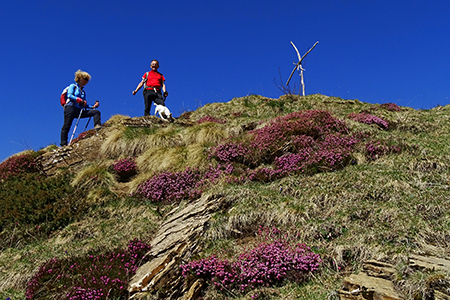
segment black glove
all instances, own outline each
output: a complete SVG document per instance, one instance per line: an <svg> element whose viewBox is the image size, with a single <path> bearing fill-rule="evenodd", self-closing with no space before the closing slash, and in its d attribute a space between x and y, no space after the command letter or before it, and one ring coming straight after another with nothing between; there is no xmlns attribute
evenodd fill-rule
<svg viewBox="0 0 450 300"><path fill-rule="evenodd" d="M168 92L166 90L164 93L164 97L167 97L168 96Z"/></svg>

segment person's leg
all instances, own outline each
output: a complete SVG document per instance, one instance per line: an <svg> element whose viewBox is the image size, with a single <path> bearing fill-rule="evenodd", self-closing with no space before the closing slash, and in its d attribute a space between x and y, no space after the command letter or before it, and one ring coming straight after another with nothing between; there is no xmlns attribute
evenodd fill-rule
<svg viewBox="0 0 450 300"><path fill-rule="evenodd" d="M159 92L155 94L155 97L154 102L157 104L165 106L165 102L163 97L161 93Z"/></svg>
<svg viewBox="0 0 450 300"><path fill-rule="evenodd" d="M64 109L64 122L63 126L61 130L61 146L67 146L68 134L74 118L78 117L79 111L80 110L70 105L66 105Z"/></svg>
<svg viewBox="0 0 450 300"><path fill-rule="evenodd" d="M144 106L145 104L144 111L144 116L148 116L150 115L150 111L152 102L152 93L154 93L154 92L150 90L146 90L143 92L144 100Z"/></svg>
<svg viewBox="0 0 450 300"><path fill-rule="evenodd" d="M99 110L95 110L93 109L91 110L84 110L82 113L81 118L86 118L93 117L94 121L94 126L99 125L101 125L101 114Z"/></svg>

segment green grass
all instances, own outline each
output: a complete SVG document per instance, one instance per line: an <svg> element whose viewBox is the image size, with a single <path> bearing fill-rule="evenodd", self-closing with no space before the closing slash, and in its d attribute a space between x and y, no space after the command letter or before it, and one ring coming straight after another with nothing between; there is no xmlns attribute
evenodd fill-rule
<svg viewBox="0 0 450 300"><path fill-rule="evenodd" d="M123 138L126 140L131 140L143 137L144 136L153 134L157 131L157 127L126 127L124 131L123 132Z"/></svg>
<svg viewBox="0 0 450 300"><path fill-rule="evenodd" d="M352 133L365 132L368 136L364 142L383 141L388 145L405 145L401 153L391 153L374 160L367 159L363 144L354 153L355 163L339 171L291 176L268 183L221 184L210 188L208 192L223 195L229 205L228 209L213 215L204 238L205 251L198 256L204 257L217 252L229 257L256 243L255 233L260 226L275 226L295 235L298 242L305 243L320 253L324 261L322 268L311 280L300 284L288 282L275 286L253 291L247 295L223 294L211 288L205 290L205 299L249 299L256 293L262 299L336 299L336 292L347 272L359 270L363 261L370 258L392 262L401 273L405 257L413 253L441 256L450 248L450 125L448 118L449 107L418 111L408 108L395 112L378 109L379 105L321 95L298 96L289 95L271 99L256 95L232 99L227 103L212 103L199 108L191 114L192 125L184 127L171 124L165 128L149 127L122 129L121 142L151 141L160 151L180 158L180 162L172 164L172 168L189 165L188 160L195 163L195 167L204 167L211 162L204 157L208 148L229 135L240 135L244 125L262 126L272 118L305 109L326 110L346 122ZM48 238L31 239L20 247L8 247L0 252L0 282L7 282L0 289L0 296L23 299L26 281L41 263L50 258L78 255L97 249L107 250L124 245L133 238L151 239L164 217L174 207L147 203L127 195L127 185L116 181L107 168L111 161L100 157L84 167L76 178L67 175L78 188L88 206L80 219L74 220L53 232ZM427 288L439 278L450 283L449 274L416 272L398 275L407 281L402 290L407 297L426 292ZM393 125L388 131L349 120L348 114L366 111L389 121ZM141 166L154 164L153 157L135 145ZM210 123L194 124L205 115L228 121L224 124ZM123 145L110 153L127 153ZM12 183L1 182L2 187Z"/></svg>

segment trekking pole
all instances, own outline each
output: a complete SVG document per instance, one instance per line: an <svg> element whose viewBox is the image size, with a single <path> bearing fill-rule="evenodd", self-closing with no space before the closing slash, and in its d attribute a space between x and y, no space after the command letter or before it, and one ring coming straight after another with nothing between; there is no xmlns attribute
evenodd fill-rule
<svg viewBox="0 0 450 300"><path fill-rule="evenodd" d="M85 127L84 131L86 131L90 121L92 117L93 116L91 116L88 121ZM97 99L96 102L99 102ZM95 107L92 109L95 110Z"/></svg>
<svg viewBox="0 0 450 300"><path fill-rule="evenodd" d="M86 131L87 127L88 126L90 121L91 121L92 117L89 117L89 119L87 123L86 122L86 127L84 127L84 131ZM96 104L98 101L99 100L95 100ZM95 107L92 109L95 110Z"/></svg>
<svg viewBox="0 0 450 300"><path fill-rule="evenodd" d="M78 118L77 121L76 126L75 126L70 140L69 143L70 144L76 131L79 121L81 117L82 111L84 110L80 109L80 113Z"/></svg>
<svg viewBox="0 0 450 300"><path fill-rule="evenodd" d="M92 117L91 116L88 120L88 121L85 127L84 131L86 131L90 121Z"/></svg>

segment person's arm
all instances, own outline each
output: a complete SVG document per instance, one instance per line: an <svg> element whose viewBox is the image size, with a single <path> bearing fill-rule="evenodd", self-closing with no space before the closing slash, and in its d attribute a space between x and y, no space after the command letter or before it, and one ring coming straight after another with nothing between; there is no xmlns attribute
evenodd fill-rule
<svg viewBox="0 0 450 300"><path fill-rule="evenodd" d="M76 96L75 95L76 88L77 88L75 84L71 84L68 89L67 92L67 98L68 98L73 101L76 101L78 97Z"/></svg>
<svg viewBox="0 0 450 300"><path fill-rule="evenodd" d="M162 89L164 97L167 97L168 95L168 93L166 89L165 81L163 81L162 85Z"/></svg>
<svg viewBox="0 0 450 300"><path fill-rule="evenodd" d="M142 78L142 80L138 85L134 91L131 93L134 95L139 91L142 86L143 86L146 79L144 78Z"/></svg>
<svg viewBox="0 0 450 300"><path fill-rule="evenodd" d="M86 102L83 96L83 94L80 95L81 97L76 96L75 94L77 87L77 85L75 84L71 84L67 92L67 98L68 98L72 101L73 101L81 105L81 106L85 106L86 104Z"/></svg>
<svg viewBox="0 0 450 300"><path fill-rule="evenodd" d="M99 107L99 102L100 101L96 100L94 105L90 106L91 109L94 109Z"/></svg>

